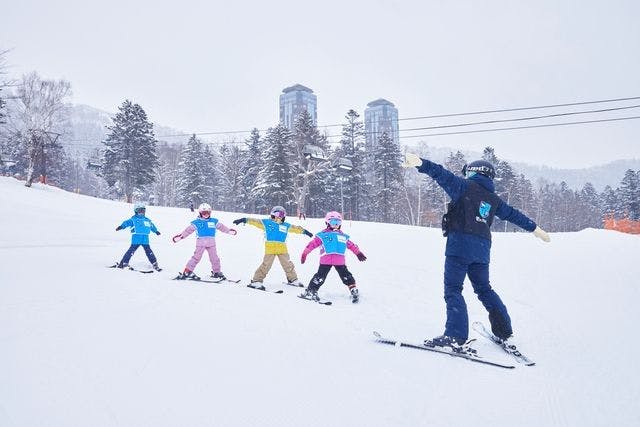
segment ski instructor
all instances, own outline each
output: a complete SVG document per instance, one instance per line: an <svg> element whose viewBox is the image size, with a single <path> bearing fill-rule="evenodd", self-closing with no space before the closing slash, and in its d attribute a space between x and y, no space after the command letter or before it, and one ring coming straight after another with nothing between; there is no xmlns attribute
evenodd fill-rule
<svg viewBox="0 0 640 427"><path fill-rule="evenodd" d="M464 280L467 275L478 298L487 310L493 334L505 342L513 335L510 317L506 307L498 295L490 286L489 271L491 236L490 228L495 217L508 221L530 232L545 242L550 242L549 235L525 215L505 202L495 194L494 185L495 170L492 164L483 160L474 161L464 166L462 171L464 178L457 176L442 166L411 153L407 153L402 167L416 167L418 172L426 174L435 180L451 199L442 222L443 233L447 238L444 272L444 295L447 317L444 334L435 338L425 340L424 345L432 347L449 347L455 350L461 349L468 338L468 316L466 304L462 294Z"/></svg>

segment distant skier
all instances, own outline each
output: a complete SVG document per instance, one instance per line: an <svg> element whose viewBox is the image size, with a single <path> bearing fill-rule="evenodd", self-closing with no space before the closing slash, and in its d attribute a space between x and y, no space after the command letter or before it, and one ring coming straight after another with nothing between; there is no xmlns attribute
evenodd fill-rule
<svg viewBox="0 0 640 427"><path fill-rule="evenodd" d="M151 220L145 216L146 211L146 207L144 203L136 203L134 206L134 216L124 221L115 229L118 231L127 228L131 228L131 245L124 255L122 259L116 266L119 268L124 268L129 266L129 262L132 256L139 247L142 246L149 261L157 272L162 270L158 265L157 260L149 244L149 234L153 231L157 236L161 234Z"/></svg>
<svg viewBox="0 0 640 427"><path fill-rule="evenodd" d="M334 267L338 273L341 280L349 289L351 294L353 303L359 302L359 294L354 277L345 265L345 253L347 249L351 250L357 257L359 261L365 261L367 258L362 252L357 245L350 240L349 236L341 231L342 217L340 213L333 211L326 213L325 220L326 228L322 231L316 234L314 238L307 244L301 256L301 263L304 264L309 253L321 245L320 254L321 252L320 263L318 270L311 280L307 288L301 297L320 301L317 292L324 282L331 268Z"/></svg>
<svg viewBox="0 0 640 427"><path fill-rule="evenodd" d="M289 233L302 234L312 237L314 235L302 227L285 222L286 216L286 211L284 207L280 206L275 206L270 213L270 217L262 219L246 218L240 218L233 221L235 225L246 223L254 226L264 231L265 241L265 253L261 264L254 274L249 287L264 290L263 281L270 270L274 260L277 257L286 275L287 281L289 285L302 287L303 285L299 280L293 263L290 259L287 247L285 243Z"/></svg>
<svg viewBox="0 0 640 427"><path fill-rule="evenodd" d="M495 170L492 164L483 160L474 161L465 166L462 171L465 178L459 177L442 166L408 152L403 167L417 167L418 172L428 174L444 189L451 199L446 213L443 217L443 233L447 238L444 273L444 297L446 304L447 317L444 334L435 338L425 340L424 345L450 347L458 351L468 338L468 316L466 303L462 295L463 281L467 275L479 300L488 311L492 332L503 341L507 341L513 334L511 322L507 309L497 294L490 286L489 271L491 240L490 228L495 217L508 221L530 232L545 242L550 242L549 235L525 215L505 202L495 194L494 185Z"/></svg>
<svg viewBox="0 0 640 427"><path fill-rule="evenodd" d="M175 235L172 239L174 243L185 238L195 231L197 236L195 252L188 262L184 270L177 278L181 280L185 279L196 280L201 280L194 272L195 268L200 261L205 249L208 253L212 269L211 273L213 278L223 280L227 279L221 271L220 259L217 253L215 237L218 230L226 234L236 235L236 230L228 228L217 219L211 217L212 207L206 203L202 203L198 208L198 217L190 223L191 224L179 234Z"/></svg>

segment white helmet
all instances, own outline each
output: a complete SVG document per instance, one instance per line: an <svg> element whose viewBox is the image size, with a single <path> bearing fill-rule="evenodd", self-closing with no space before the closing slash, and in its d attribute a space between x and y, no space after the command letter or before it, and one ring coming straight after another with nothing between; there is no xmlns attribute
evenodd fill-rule
<svg viewBox="0 0 640 427"><path fill-rule="evenodd" d="M134 205L134 213L136 213L136 214L140 211L145 211L146 209L146 204L143 202L136 202Z"/></svg>
<svg viewBox="0 0 640 427"><path fill-rule="evenodd" d="M203 203L199 205L198 210L199 213L208 212L210 213L212 210L211 206L207 203Z"/></svg>

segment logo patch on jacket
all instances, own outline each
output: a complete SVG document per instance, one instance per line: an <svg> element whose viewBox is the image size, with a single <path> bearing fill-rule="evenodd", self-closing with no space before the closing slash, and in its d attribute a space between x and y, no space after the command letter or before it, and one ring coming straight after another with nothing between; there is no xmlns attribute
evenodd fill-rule
<svg viewBox="0 0 640 427"><path fill-rule="evenodd" d="M481 218L486 219L489 215L491 208L491 204L487 203L488 202L481 201L479 208L479 214Z"/></svg>

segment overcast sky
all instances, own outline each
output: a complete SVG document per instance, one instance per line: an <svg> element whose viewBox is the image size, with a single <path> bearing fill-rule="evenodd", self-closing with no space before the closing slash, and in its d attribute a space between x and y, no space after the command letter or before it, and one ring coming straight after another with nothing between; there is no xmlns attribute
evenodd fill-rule
<svg viewBox="0 0 640 427"><path fill-rule="evenodd" d="M36 69L45 78L64 78L72 83L74 102L114 112L125 98L141 104L152 122L189 132L265 129L278 122L278 97L283 88L299 82L313 89L318 98L318 126L341 123L347 110L353 108L363 115L367 102L386 97L398 107L401 118L640 96L640 0L434 1L262 1L258 0L162 2L147 0L97 2L61 0L55 2L22 0L1 7L0 49L12 49L6 58L14 77ZM486 144L495 147L498 156L517 161L561 167L584 167L622 158L640 158L640 119L593 124L404 139L401 143L414 143L422 139L431 145L481 151ZM633 101L432 120L401 120L401 136L444 132L440 130L402 131L409 128L635 105L640 105L640 99ZM640 107L611 113L583 114L554 120L561 122L640 116ZM548 120L507 123L505 127L552 123ZM340 128L328 128L329 134L336 134Z"/></svg>

